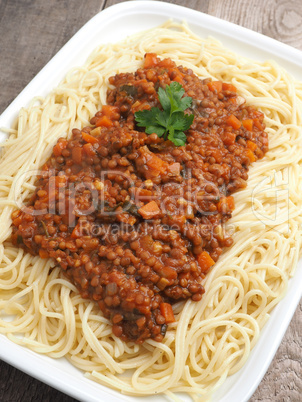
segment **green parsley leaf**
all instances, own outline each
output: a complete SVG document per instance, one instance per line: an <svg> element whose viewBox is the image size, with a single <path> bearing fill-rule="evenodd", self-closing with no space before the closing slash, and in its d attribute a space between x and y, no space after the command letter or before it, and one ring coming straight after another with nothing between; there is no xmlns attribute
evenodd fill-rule
<svg viewBox="0 0 302 402"><path fill-rule="evenodd" d="M184 111L185 110L191 106L192 102L192 98L190 97L185 97L180 100L180 109Z"/></svg>
<svg viewBox="0 0 302 402"><path fill-rule="evenodd" d="M169 123L170 113L171 112L163 111L161 113L157 114L156 119L157 123L164 127L166 129Z"/></svg>
<svg viewBox="0 0 302 402"><path fill-rule="evenodd" d="M155 126L148 126L145 131L148 134L156 133L158 136L159 137L163 136L165 132L165 128L157 125L153 125Z"/></svg>
<svg viewBox="0 0 302 402"><path fill-rule="evenodd" d="M170 139L170 134L168 138L177 146L184 146L186 142L186 136L184 132L180 131L175 131L173 136L174 137Z"/></svg>
<svg viewBox="0 0 302 402"><path fill-rule="evenodd" d="M163 88L159 87L158 92L158 94L159 100L164 110L170 113L171 109L171 103L167 93Z"/></svg>
<svg viewBox="0 0 302 402"><path fill-rule="evenodd" d="M170 140L177 146L183 146L186 142L186 136L184 131L189 129L194 119L194 115L185 114L184 111L192 105L192 97L183 97L185 92L182 86L177 82L173 82L169 85L167 85L165 89L159 88L158 93L159 100L163 109L162 111L158 107L154 107L148 110L139 111L135 113L135 119L139 127L145 127L145 132L148 134L156 133L160 137L164 135L164 138Z"/></svg>
<svg viewBox="0 0 302 402"><path fill-rule="evenodd" d="M141 127L146 127L145 133L149 134L156 133L160 138L165 132L165 126L163 127L159 124L157 124L157 117L161 112L159 108L155 107L154 107L149 110L145 110L136 112L135 114L135 118L138 126Z"/></svg>
<svg viewBox="0 0 302 402"><path fill-rule="evenodd" d="M139 127L147 127L156 123L156 119L157 115L161 112L159 108L155 107L154 107L149 110L145 110L136 112L135 115L135 119Z"/></svg>
<svg viewBox="0 0 302 402"><path fill-rule="evenodd" d="M191 115L185 114L182 112L176 112L172 114L170 123L174 128L175 130L179 130L184 131L190 128L194 118L194 116L192 113Z"/></svg>
<svg viewBox="0 0 302 402"><path fill-rule="evenodd" d="M171 85L166 87L166 92L171 104L171 112L182 111L186 109L182 109L181 104L181 99L185 92L181 85L177 82L173 82L170 84Z"/></svg>

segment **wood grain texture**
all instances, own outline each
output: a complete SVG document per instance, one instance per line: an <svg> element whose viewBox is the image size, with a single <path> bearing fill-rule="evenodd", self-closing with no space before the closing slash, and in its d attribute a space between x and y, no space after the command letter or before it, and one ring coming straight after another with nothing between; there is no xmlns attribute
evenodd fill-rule
<svg viewBox="0 0 302 402"><path fill-rule="evenodd" d="M208 10L208 14L214 15L225 20L232 22L271 37L302 50L302 2L298 0L242 0L238 1L226 0L210 0Z"/></svg>
<svg viewBox="0 0 302 402"><path fill-rule="evenodd" d="M58 0L0 0L0 89L0 114L6 108L19 93L41 69L83 25L93 16L104 7L105 1L95 0L78 1Z"/></svg>
<svg viewBox="0 0 302 402"><path fill-rule="evenodd" d="M0 0L0 114L39 71L82 25L103 8L121 2L117 0L46 0ZM260 32L302 50L302 0L172 0L168 3L183 5L218 17ZM295 314L278 351L268 371L250 402L296 402L301 401L302 386L301 343L302 311L301 303ZM17 370L0 360L0 402L18 402L51 401L74 402L75 400Z"/></svg>

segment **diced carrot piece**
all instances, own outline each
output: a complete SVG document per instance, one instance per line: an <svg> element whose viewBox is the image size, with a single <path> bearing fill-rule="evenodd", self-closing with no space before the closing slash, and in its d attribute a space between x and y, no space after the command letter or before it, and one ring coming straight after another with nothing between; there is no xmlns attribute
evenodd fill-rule
<svg viewBox="0 0 302 402"><path fill-rule="evenodd" d="M168 324L169 323L175 322L175 319L173 311L171 304L167 303L161 303L160 305L160 309L161 315L165 318L165 322Z"/></svg>
<svg viewBox="0 0 302 402"><path fill-rule="evenodd" d="M138 100L132 105L131 109L132 113L134 113L138 111L146 110L150 110L151 109L150 105L146 102L144 101Z"/></svg>
<svg viewBox="0 0 302 402"><path fill-rule="evenodd" d="M254 142L249 140L245 141L247 142L247 146L251 151L255 151L257 148L257 144Z"/></svg>
<svg viewBox="0 0 302 402"><path fill-rule="evenodd" d="M107 117L111 120L115 120L117 113L119 116L119 108L117 106L107 105L103 105L102 108L102 114Z"/></svg>
<svg viewBox="0 0 302 402"><path fill-rule="evenodd" d="M155 243L151 235L145 235L141 237L140 242L141 247L145 250L150 251L148 252L152 252L154 251L154 247Z"/></svg>
<svg viewBox="0 0 302 402"><path fill-rule="evenodd" d="M212 81L208 83L207 84L207 85L210 90L211 91L217 93L221 92L223 87L223 83L220 81Z"/></svg>
<svg viewBox="0 0 302 402"><path fill-rule="evenodd" d="M236 135L233 133L229 132L225 132L222 139L223 139L223 143L226 145L232 145L234 144L236 139Z"/></svg>
<svg viewBox="0 0 302 402"><path fill-rule="evenodd" d="M106 127L108 128L113 126L113 122L106 116L105 115L97 119L95 124L97 127L101 126Z"/></svg>
<svg viewBox="0 0 302 402"><path fill-rule="evenodd" d="M139 209L138 208L138 213L145 219L151 219L160 214L160 210L156 202L155 201L151 201Z"/></svg>
<svg viewBox="0 0 302 402"><path fill-rule="evenodd" d="M176 176L180 174L180 167L181 167L180 163L176 162L177 163L172 163L172 164L168 166L168 170L171 175Z"/></svg>
<svg viewBox="0 0 302 402"><path fill-rule="evenodd" d="M197 257L197 261L200 267L202 272L207 272L215 263L214 261L208 253L209 252L203 251Z"/></svg>
<svg viewBox="0 0 302 402"><path fill-rule="evenodd" d="M149 151L149 149L145 146L139 149L141 155L145 160L145 164L148 166L149 170L147 175L148 177L147 178L154 176L158 176L161 174L166 172L169 165L155 154L154 153Z"/></svg>
<svg viewBox="0 0 302 402"><path fill-rule="evenodd" d="M174 81L179 82L177 83L183 84L183 77L179 75L178 75L174 77L173 80Z"/></svg>
<svg viewBox="0 0 302 402"><path fill-rule="evenodd" d="M250 160L250 162L254 162L256 159L254 154L248 147L246 150L246 155Z"/></svg>
<svg viewBox="0 0 302 402"><path fill-rule="evenodd" d="M53 152L56 157L61 156L62 152L63 149L67 149L66 148L68 144L68 141L66 140L59 140L57 144L54 146L53 151Z"/></svg>
<svg viewBox="0 0 302 402"><path fill-rule="evenodd" d="M240 128L241 127L241 123L240 120L238 120L233 114L231 115L227 118L226 123L231 126L236 130Z"/></svg>
<svg viewBox="0 0 302 402"><path fill-rule="evenodd" d="M133 189L133 193L135 197L135 201L137 202L141 201L144 202L150 201L150 199L154 198L153 195L152 191L145 189L140 188L136 188L134 187Z"/></svg>
<svg viewBox="0 0 302 402"><path fill-rule="evenodd" d="M166 59L160 60L159 59L158 65L161 67L169 69L174 69L172 70L177 71L179 72L178 68L176 67L174 62L169 58Z"/></svg>
<svg viewBox="0 0 302 402"><path fill-rule="evenodd" d="M237 88L233 85L228 83L222 83L222 89L226 91L237 92Z"/></svg>
<svg viewBox="0 0 302 402"><path fill-rule="evenodd" d="M92 157L96 155L96 153L91 143L87 143L83 145L83 149L84 151L87 155Z"/></svg>
<svg viewBox="0 0 302 402"><path fill-rule="evenodd" d="M235 207L234 200L232 196L228 196L221 199L217 204L217 209L220 213L225 214L233 211Z"/></svg>
<svg viewBox="0 0 302 402"><path fill-rule="evenodd" d="M77 164L81 164L82 162L82 155L83 149L79 147L75 146L77 147L72 148L72 157L73 161Z"/></svg>
<svg viewBox="0 0 302 402"><path fill-rule="evenodd" d="M258 118L254 118L256 119L253 119L254 124L258 129L262 131L263 129L262 124L260 122Z"/></svg>
<svg viewBox="0 0 302 402"><path fill-rule="evenodd" d="M254 123L252 119L246 119L242 121L242 124L246 130L251 131L252 131L253 127L253 123Z"/></svg>
<svg viewBox="0 0 302 402"><path fill-rule="evenodd" d="M46 250L42 249L41 250L40 248L39 253L40 258L48 258L49 256L48 252Z"/></svg>
<svg viewBox="0 0 302 402"><path fill-rule="evenodd" d="M228 204L228 209L229 211L233 211L235 209L235 205L234 198L232 196L228 196L227 198L226 196L227 206Z"/></svg>
<svg viewBox="0 0 302 402"><path fill-rule="evenodd" d="M176 279L177 277L177 272L171 267L167 266L163 266L158 272L159 273L161 277L163 277L167 279Z"/></svg>
<svg viewBox="0 0 302 402"><path fill-rule="evenodd" d="M146 53L145 56L144 64L144 68L149 68L153 67L157 65L159 60L158 59L156 54L154 53Z"/></svg>
<svg viewBox="0 0 302 402"><path fill-rule="evenodd" d="M88 143L94 144L98 142L98 139L95 137L83 131L82 134L82 136L83 140L87 142Z"/></svg>
<svg viewBox="0 0 302 402"><path fill-rule="evenodd" d="M159 171L159 173L165 173L167 166L168 168L167 163L160 158L153 154L147 162L147 166L151 169L155 171Z"/></svg>
<svg viewBox="0 0 302 402"><path fill-rule="evenodd" d="M82 234L80 229L80 225L78 223L73 230L71 234L71 238L77 238L81 237Z"/></svg>

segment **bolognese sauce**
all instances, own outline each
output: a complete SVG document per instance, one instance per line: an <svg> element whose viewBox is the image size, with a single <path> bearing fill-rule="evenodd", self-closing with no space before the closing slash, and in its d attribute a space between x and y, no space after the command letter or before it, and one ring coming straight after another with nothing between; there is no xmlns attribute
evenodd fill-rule
<svg viewBox="0 0 302 402"><path fill-rule="evenodd" d="M60 138L54 147L52 155L42 168L36 184L36 190L25 208L12 212L13 243L42 258L52 258L79 290L82 297L96 301L104 315L112 321L114 335L126 341L142 342L149 338L162 341L168 324L175 320L172 307L175 302L188 299L199 302L204 292L202 282L207 272L218 259L224 247L232 246L232 238L223 228L235 207L232 193L246 186L249 164L263 157L268 148L268 140L262 113L251 106L247 106L233 84L198 78L191 70L177 65L170 59L161 60L154 54L145 54L144 65L134 73L122 73L110 78L106 105L91 119L90 126L72 130L71 139ZM194 115L193 123L186 133L186 144L179 147L153 133L149 135L135 121L135 112L160 107L157 90L177 81L193 101L185 113Z"/></svg>

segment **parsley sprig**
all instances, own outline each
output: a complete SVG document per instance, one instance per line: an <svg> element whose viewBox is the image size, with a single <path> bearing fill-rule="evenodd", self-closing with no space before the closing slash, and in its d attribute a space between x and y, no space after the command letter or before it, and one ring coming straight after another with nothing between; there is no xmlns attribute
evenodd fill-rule
<svg viewBox="0 0 302 402"><path fill-rule="evenodd" d="M194 119L194 114L185 114L184 111L192 105L192 97L183 97L185 92L182 86L177 82L173 82L169 85L167 85L165 89L159 88L158 93L159 100L163 110L160 110L158 107L154 107L148 110L139 111L135 113L135 119L139 127L146 127L145 132L148 134L156 133L160 137L164 136L165 139L168 139L177 146L181 146L185 145L186 139L186 135L184 131L189 129Z"/></svg>

